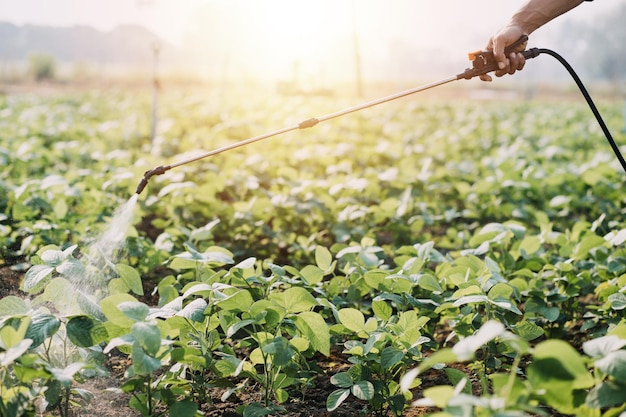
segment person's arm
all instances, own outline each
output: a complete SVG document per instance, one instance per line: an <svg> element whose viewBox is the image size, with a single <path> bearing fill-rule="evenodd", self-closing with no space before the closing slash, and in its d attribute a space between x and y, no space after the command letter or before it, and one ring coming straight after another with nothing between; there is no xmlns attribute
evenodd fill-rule
<svg viewBox="0 0 626 417"><path fill-rule="evenodd" d="M530 35L530 34L555 18L567 12L581 4L584 0L528 0L511 18L507 24L491 36L486 47L487 50L493 50L494 56L499 68L495 73L497 77L507 74L512 74L524 67L525 61L524 57L519 52L523 51L526 45L521 45L519 51L511 53L509 56L505 56L504 51L505 48L516 41L523 35ZM491 81L491 77L488 74L480 77L485 81Z"/></svg>

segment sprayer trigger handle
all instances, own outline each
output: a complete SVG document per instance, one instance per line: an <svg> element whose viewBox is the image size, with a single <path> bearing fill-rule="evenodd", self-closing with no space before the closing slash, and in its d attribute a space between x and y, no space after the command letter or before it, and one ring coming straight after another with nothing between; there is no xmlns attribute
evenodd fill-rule
<svg viewBox="0 0 626 417"><path fill-rule="evenodd" d="M493 51L487 50L483 50L479 51L471 52L468 55L469 60L473 62L474 68L479 69L495 63ZM519 39L510 45L506 47L504 51L505 55L515 51L515 49L523 44L528 41L528 35L522 35Z"/></svg>

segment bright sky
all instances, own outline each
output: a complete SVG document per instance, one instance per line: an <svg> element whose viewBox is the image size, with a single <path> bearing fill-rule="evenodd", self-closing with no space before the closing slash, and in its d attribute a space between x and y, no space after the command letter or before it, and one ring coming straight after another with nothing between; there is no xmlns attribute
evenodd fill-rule
<svg viewBox="0 0 626 417"><path fill-rule="evenodd" d="M8 21L19 25L28 23L57 26L89 25L106 32L119 24L141 24L167 40L179 46L194 44L207 52L207 63L219 55L230 66L262 61L266 63L268 71L291 66L296 62L303 67L319 67L314 71L323 71L321 62L336 62L339 55L350 53L356 31L362 54L384 60L395 52L390 48L390 40L410 45L415 49L446 57L465 54L483 46L490 34L502 25L513 12L523 4L523 0L261 0L0 0L0 21ZM565 19L586 20L626 2L626 0L597 0L592 3L584 4L536 33L531 40L531 46L539 46L543 36L549 37L551 31Z"/></svg>

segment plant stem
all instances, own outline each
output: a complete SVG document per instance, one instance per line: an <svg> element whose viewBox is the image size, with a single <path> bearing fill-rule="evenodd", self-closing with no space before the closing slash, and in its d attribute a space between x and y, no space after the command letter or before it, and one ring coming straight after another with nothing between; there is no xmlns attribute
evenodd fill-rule
<svg viewBox="0 0 626 417"><path fill-rule="evenodd" d="M518 354L515 358L511 366L511 369L507 383L507 384L503 393L503 397L507 399L512 391L515 380L516 372L517 368L518 369L521 359L521 355Z"/></svg>
<svg viewBox="0 0 626 417"><path fill-rule="evenodd" d="M152 401L152 396L151 383L149 375L145 377L146 383L147 389L146 387L147 401L147 405L149 416L151 417L153 416Z"/></svg>
<svg viewBox="0 0 626 417"><path fill-rule="evenodd" d="M69 406L70 402L71 388L70 389L69 387L65 389L65 394L63 400L62 406L64 410L65 411L61 413L62 417L69 417Z"/></svg>

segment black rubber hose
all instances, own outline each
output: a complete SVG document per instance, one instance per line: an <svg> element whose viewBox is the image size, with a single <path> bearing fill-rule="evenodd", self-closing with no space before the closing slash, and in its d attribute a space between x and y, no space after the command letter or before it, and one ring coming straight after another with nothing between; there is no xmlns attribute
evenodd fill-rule
<svg viewBox="0 0 626 417"><path fill-rule="evenodd" d="M626 172L626 161L622 155L617 145L588 92L580 79L570 64L559 54L549 49L538 48L538 52L541 54L547 54L558 60L568 71L576 83L596 118L610 145L613 151L620 163L624 171Z"/></svg>

